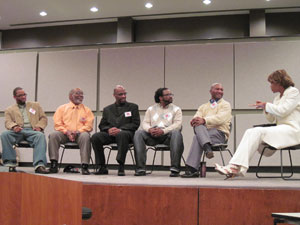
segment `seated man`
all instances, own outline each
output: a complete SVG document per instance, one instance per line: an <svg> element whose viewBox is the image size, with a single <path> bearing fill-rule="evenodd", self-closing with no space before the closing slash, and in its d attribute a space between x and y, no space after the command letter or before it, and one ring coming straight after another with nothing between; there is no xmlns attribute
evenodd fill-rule
<svg viewBox="0 0 300 225"><path fill-rule="evenodd" d="M80 148L80 152L82 167L82 175L89 175L88 165L90 160L91 154L90 132L93 130L93 126L94 116L90 109L84 105L82 103L84 97L82 89L76 88L69 91L69 96L70 102L66 104L60 106L56 111L53 117L54 121L54 127L56 131L49 135L49 144L48 142L49 155L51 162L50 173L58 173L58 167L59 149L61 144L68 142L77 142Z"/></svg>
<svg viewBox="0 0 300 225"><path fill-rule="evenodd" d="M14 145L18 144L20 141L25 140L33 147L33 165L35 169L35 173L39 173L46 174L50 172L44 167L47 165L46 152L46 143L45 136L43 132L47 124L47 118L39 103L35 102L26 102L26 97L27 95L21 87L16 87L13 91L13 95L15 99L17 104L13 105L9 107L5 110L5 126L8 130L3 132L1 136L3 155L2 154L4 166L8 166L10 172L16 172L16 152L14 148Z"/></svg>
<svg viewBox="0 0 300 225"><path fill-rule="evenodd" d="M135 135L134 138L135 155L137 166L135 176L146 176L146 145L166 144L170 145L171 167L171 172L170 176L175 177L179 176L180 168L180 162L184 148L183 144L183 140L181 132L182 124L182 112L180 108L172 104L173 100L173 95L168 88L159 88L155 93L154 97L156 104L148 108L145 115L142 125L142 130L138 130Z"/></svg>
<svg viewBox="0 0 300 225"><path fill-rule="evenodd" d="M198 170L200 165L201 157L204 150L206 154L206 157L210 159L214 157L211 147L211 145L219 143L225 143L228 138L230 133L231 113L231 108L230 103L223 99L223 89L222 85L218 83L214 83L211 87L210 91L211 97L210 101L200 106L194 117L191 121L191 125L193 128L195 133L190 150L186 163L186 172L180 177L187 178L199 177L199 173Z"/></svg>
<svg viewBox="0 0 300 225"><path fill-rule="evenodd" d="M107 145L111 143L117 143L118 153L116 159L119 164L118 176L125 176L124 165L128 149L129 143L131 143L135 132L138 128L140 124L140 119L138 105L126 101L126 92L123 86L117 85L113 91L113 95L115 98L115 103L112 104L104 108L102 118L99 125L100 132L94 134L91 139L96 159L96 164L99 165L99 170L94 174L99 175L108 174L108 170L105 164L105 157L104 152L103 145Z"/></svg>

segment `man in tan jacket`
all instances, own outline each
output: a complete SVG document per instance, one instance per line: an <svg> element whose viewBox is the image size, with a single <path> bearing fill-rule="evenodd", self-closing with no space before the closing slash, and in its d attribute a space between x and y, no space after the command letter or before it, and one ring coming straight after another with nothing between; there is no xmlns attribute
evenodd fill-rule
<svg viewBox="0 0 300 225"><path fill-rule="evenodd" d="M230 131L231 115L231 108L230 103L223 99L223 89L222 85L218 83L212 84L210 89L211 99L206 103L200 106L194 117L190 123L193 128L195 133L190 150L186 163L187 171L180 177L187 178L199 177L199 173L198 171L200 164L200 162L203 151L205 152L207 158L213 158L214 156L211 145L219 143L224 143L228 139Z"/></svg>
<svg viewBox="0 0 300 225"><path fill-rule="evenodd" d="M8 129L2 133L1 137L3 156L3 165L9 167L9 172L17 172L16 167L16 152L14 148L14 145L18 144L20 141L25 140L34 148L33 155L33 165L35 169L35 173L40 173L45 174L49 172L45 167L47 163L46 156L46 141L45 136L43 132L47 124L47 118L39 103L35 102L26 102L26 97L27 95L21 87L16 87L13 92L13 96L17 103L9 107L5 111L5 127Z"/></svg>

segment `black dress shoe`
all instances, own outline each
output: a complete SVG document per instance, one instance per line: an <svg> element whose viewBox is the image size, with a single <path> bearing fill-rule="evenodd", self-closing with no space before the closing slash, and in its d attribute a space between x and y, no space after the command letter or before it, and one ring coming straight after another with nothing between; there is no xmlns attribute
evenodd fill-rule
<svg viewBox="0 0 300 225"><path fill-rule="evenodd" d="M39 166L36 170L35 168L35 173L44 174L49 174L50 173L49 170L48 170L43 166Z"/></svg>
<svg viewBox="0 0 300 225"><path fill-rule="evenodd" d="M182 175L180 176L183 178L194 178L199 177L199 172L197 171L193 172L188 170Z"/></svg>
<svg viewBox="0 0 300 225"><path fill-rule="evenodd" d="M93 174L98 175L107 175L108 173L108 169L104 166L100 166L100 168Z"/></svg>
<svg viewBox="0 0 300 225"><path fill-rule="evenodd" d="M58 162L55 160L51 160L51 164L49 172L52 173L58 173Z"/></svg>
<svg viewBox="0 0 300 225"><path fill-rule="evenodd" d="M173 177L179 177L180 176L180 172L175 171L171 171L170 175L168 176Z"/></svg>
<svg viewBox="0 0 300 225"><path fill-rule="evenodd" d="M124 164L120 164L119 167L118 172L118 176L125 176Z"/></svg>
<svg viewBox="0 0 300 225"><path fill-rule="evenodd" d="M82 164L82 171L81 169L82 175L90 175L90 173L88 169L88 165L86 164Z"/></svg>
<svg viewBox="0 0 300 225"><path fill-rule="evenodd" d="M146 176L146 171L136 171L134 175L135 176Z"/></svg>

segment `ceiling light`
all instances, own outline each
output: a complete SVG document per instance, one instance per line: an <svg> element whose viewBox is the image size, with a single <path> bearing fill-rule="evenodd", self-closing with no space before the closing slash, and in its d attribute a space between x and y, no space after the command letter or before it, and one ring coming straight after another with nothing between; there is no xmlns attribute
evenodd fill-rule
<svg viewBox="0 0 300 225"><path fill-rule="evenodd" d="M269 1L271 0L267 0L265 1Z"/></svg>
<svg viewBox="0 0 300 225"><path fill-rule="evenodd" d="M98 8L97 7L94 7L90 8L90 11L95 12L99 11L98 10Z"/></svg>
<svg viewBox="0 0 300 225"><path fill-rule="evenodd" d="M43 12L40 12L40 16L47 16L47 13L45 11L41 11Z"/></svg>
<svg viewBox="0 0 300 225"><path fill-rule="evenodd" d="M203 3L207 5L209 5L211 2L211 0L203 0Z"/></svg>
<svg viewBox="0 0 300 225"><path fill-rule="evenodd" d="M149 2L145 4L145 7L149 9L153 7L153 4Z"/></svg>

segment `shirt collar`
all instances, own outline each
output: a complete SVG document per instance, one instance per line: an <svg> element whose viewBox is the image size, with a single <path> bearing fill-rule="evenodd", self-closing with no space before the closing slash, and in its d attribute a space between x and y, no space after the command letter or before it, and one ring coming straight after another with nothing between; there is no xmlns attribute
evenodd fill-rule
<svg viewBox="0 0 300 225"><path fill-rule="evenodd" d="M215 102L217 102L222 99L210 99L209 101L211 104Z"/></svg>

